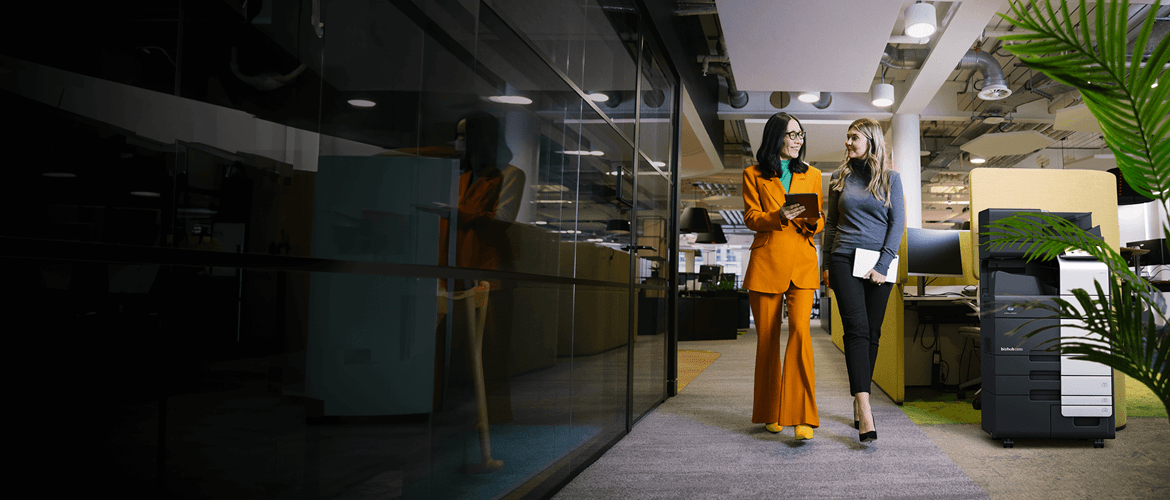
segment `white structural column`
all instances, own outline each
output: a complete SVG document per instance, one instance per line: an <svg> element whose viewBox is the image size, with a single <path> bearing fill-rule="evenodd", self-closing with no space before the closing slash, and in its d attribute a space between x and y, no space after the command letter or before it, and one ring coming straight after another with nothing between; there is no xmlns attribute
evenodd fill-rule
<svg viewBox="0 0 1170 500"><path fill-rule="evenodd" d="M892 160L896 170L900 173L904 191L906 223L907 227L922 228L921 172L920 115L916 114L894 114L892 118Z"/></svg>

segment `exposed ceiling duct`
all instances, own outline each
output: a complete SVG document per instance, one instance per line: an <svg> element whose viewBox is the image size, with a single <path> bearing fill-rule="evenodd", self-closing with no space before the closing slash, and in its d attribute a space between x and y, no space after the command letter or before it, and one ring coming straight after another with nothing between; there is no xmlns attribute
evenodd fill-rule
<svg viewBox="0 0 1170 500"><path fill-rule="evenodd" d="M810 103L810 104L818 109L825 109L831 104L832 100L832 92L821 92L820 97L817 101Z"/></svg>
<svg viewBox="0 0 1170 500"><path fill-rule="evenodd" d="M956 69L961 70L977 70L983 77L983 84L978 95L982 100L999 100L1009 96L1013 93L1007 85L1002 67L990 53L978 51L969 50L962 58Z"/></svg>
<svg viewBox="0 0 1170 500"><path fill-rule="evenodd" d="M920 69L927 56L929 51L925 49L900 49L887 43L880 62L880 65L895 69Z"/></svg>
<svg viewBox="0 0 1170 500"><path fill-rule="evenodd" d="M708 72L716 75L723 76L727 83L728 101L731 107L738 109L745 107L748 103L748 93L737 89L735 83L734 78L729 70L721 67L717 67L708 69Z"/></svg>

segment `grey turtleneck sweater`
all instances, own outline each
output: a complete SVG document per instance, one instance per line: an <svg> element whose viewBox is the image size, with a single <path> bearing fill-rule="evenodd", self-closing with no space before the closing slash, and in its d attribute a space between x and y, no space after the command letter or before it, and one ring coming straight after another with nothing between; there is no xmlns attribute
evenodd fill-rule
<svg viewBox="0 0 1170 500"><path fill-rule="evenodd" d="M862 161L852 160L853 174L847 177L842 191L829 190L825 210L825 225L822 248L822 264L827 269L831 254L841 254L852 255L858 247L882 252L874 269L883 275L887 274L889 264L898 252L905 226L904 194L900 176L897 172L890 172L890 206L886 207L867 190L871 177L870 168ZM831 182L835 182L842 172L840 168L832 175Z"/></svg>

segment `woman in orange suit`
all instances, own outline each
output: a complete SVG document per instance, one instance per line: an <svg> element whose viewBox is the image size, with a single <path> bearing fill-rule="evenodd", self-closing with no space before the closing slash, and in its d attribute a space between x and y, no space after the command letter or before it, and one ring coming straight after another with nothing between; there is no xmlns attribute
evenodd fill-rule
<svg viewBox="0 0 1170 500"><path fill-rule="evenodd" d="M786 426L793 426L796 440L811 439L820 422L815 399L814 362L810 333L810 317L816 291L819 287L818 263L813 236L822 230L821 204L822 180L820 171L805 163L804 131L799 121L788 113L777 113L768 120L757 155L758 165L746 168L742 179L746 226L756 232L744 281L747 290L758 336L752 423L764 423L768 431L778 433ZM817 193L817 213L808 215L801 205L785 205L787 193ZM787 302L789 339L781 361L781 315L783 301Z"/></svg>

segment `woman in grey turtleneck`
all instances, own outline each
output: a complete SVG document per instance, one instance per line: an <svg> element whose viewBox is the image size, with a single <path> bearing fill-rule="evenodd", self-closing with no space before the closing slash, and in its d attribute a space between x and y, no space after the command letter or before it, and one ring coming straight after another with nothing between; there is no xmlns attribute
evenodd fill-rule
<svg viewBox="0 0 1170 500"><path fill-rule="evenodd" d="M904 195L899 174L894 171L879 122L869 118L862 118L853 122L849 127L846 140L847 160L832 174L825 206L825 228L822 248L823 280L835 293L842 321L844 349L851 393L854 397L854 416L861 443L877 439L869 400L869 394L885 310L894 277L887 283L890 262L897 255L905 226ZM881 252L876 265L860 278L853 275L854 256L858 248Z"/></svg>

